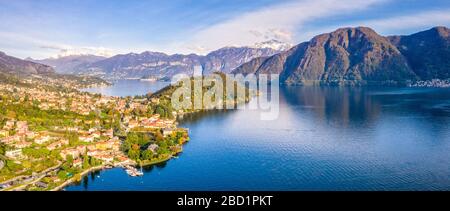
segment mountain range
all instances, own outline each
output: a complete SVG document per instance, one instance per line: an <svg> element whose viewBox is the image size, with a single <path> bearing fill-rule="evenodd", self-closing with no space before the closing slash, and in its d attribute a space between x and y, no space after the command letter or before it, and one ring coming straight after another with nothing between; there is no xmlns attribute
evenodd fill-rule
<svg viewBox="0 0 450 211"><path fill-rule="evenodd" d="M403 83L408 81L450 78L450 47L449 29L445 27L436 27L429 30L406 36L381 36L371 29L366 27L358 27L354 28L342 28L330 33L321 34L307 42L301 43L286 51L267 57L256 58L244 64L231 72L235 74L268 74L272 73L280 74L281 83L292 85L319 84L333 84L340 85L347 84L388 83Z"/></svg>
<svg viewBox="0 0 450 211"><path fill-rule="evenodd" d="M109 83L101 79L94 77L82 77L74 75L64 74L59 74L50 66L29 61L10 56L0 51L0 83L6 83L18 85L19 84L23 85L25 82L29 84L38 84L46 86L61 87L72 89L77 88L82 88L94 86L100 86L109 85Z"/></svg>
<svg viewBox="0 0 450 211"><path fill-rule="evenodd" d="M450 78L450 30L445 27L435 27L428 30L405 36L382 36L369 27L357 27L353 28L340 28L333 32L319 35L306 42L301 43L291 48L287 45L279 41L273 40L257 44L251 47L226 47L212 52L204 56L194 54L184 55L180 54L168 55L163 53L147 51L139 54L133 53L118 55L108 58L88 55L80 56L73 56L42 60L32 60L48 66L41 66L30 65L29 69L37 71L48 71L50 66L54 67L57 72L81 75L97 76L107 79L115 79L153 77L169 77L181 73L191 75L196 66L202 66L204 74L220 71L224 73L263 74L273 73L280 74L281 83L292 85L323 84L342 85L348 84L352 85L374 83L407 83L411 81Z"/></svg>
<svg viewBox="0 0 450 211"><path fill-rule="evenodd" d="M55 58L51 58L40 60L34 60L31 58L26 58L26 60L43 64L53 67L58 73L71 74L77 74L76 70L79 69L83 69L81 68L86 67L90 64L101 60L106 59L106 57L91 55L71 55L67 56L59 57Z"/></svg>
<svg viewBox="0 0 450 211"><path fill-rule="evenodd" d="M7 55L3 52L0 52L0 72L5 74L22 75L27 76L25 75L40 74L48 74L55 73L54 69L50 66L33 62L24 60Z"/></svg>
<svg viewBox="0 0 450 211"><path fill-rule="evenodd" d="M28 59L28 60L52 66L60 73L65 73L96 76L108 79L139 78L151 76L156 77L169 77L181 73L191 75L196 66L201 66L205 74L217 71L228 73L246 62L259 57L273 55L282 51L290 45L274 40L270 41L258 44L253 47L226 47L212 52L204 56L195 54L184 55L180 54L168 55L164 53L147 51L139 54L133 53L118 55L109 58L105 58L91 55L73 56L36 60Z"/></svg>

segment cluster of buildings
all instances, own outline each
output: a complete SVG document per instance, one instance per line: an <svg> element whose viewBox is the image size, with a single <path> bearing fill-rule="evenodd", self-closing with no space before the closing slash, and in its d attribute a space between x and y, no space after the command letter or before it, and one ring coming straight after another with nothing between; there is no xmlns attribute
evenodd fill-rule
<svg viewBox="0 0 450 211"><path fill-rule="evenodd" d="M68 144L68 140L58 137L50 136L47 132L43 132L37 133L29 130L28 123L25 121L8 120L0 131L1 135L0 143L4 144L12 150L7 150L5 153L6 156L13 159L22 159L26 157L22 153L22 149L33 146L33 144L38 145L43 145L50 142L57 141L47 146L47 149L57 149L56 145L57 146L61 147Z"/></svg>
<svg viewBox="0 0 450 211"><path fill-rule="evenodd" d="M22 159L27 158L22 154L22 149L36 145L36 147L42 147L51 151L60 149L61 150L60 154L63 159L70 155L75 159L81 158L84 154L96 158L105 162L113 162L115 159L121 161L127 160L120 150L121 142L118 137L115 137L112 129L105 130L101 130L93 128L88 131L77 131L79 137L79 141L83 143L76 147L66 148L70 143L68 139L49 135L47 132L36 133L29 130L27 122L24 121L8 120L5 124L2 129L4 136L0 139L0 143L7 145L10 150L5 151L5 155L11 159Z"/></svg>
<svg viewBox="0 0 450 211"><path fill-rule="evenodd" d="M49 130L38 132L30 130L29 122L16 120L11 117L1 116L2 120L7 118L6 122L0 125L0 143L6 145L5 157L19 163L28 158L24 155L31 155L28 149L44 149L58 153L64 161L69 157L73 158L73 167L82 167L86 156L90 157L109 165L127 165L135 163L121 151L122 142L114 133L113 129L106 128L119 127L121 132L146 132L161 128L163 136L167 137L177 131L177 124L175 119L164 119L158 114L150 115L149 109L156 104L160 103L158 98L146 99L139 99L112 97L97 95L75 91L56 91L60 89L48 89L42 85L26 87L9 85L0 83L0 103L8 105L33 105L44 111L55 110L70 111L81 115L70 115L78 117L65 119L70 123L62 125L47 124L43 127ZM46 176L56 183L60 180L54 171ZM151 144L146 148L154 153L158 152L158 144ZM71 140L75 134L78 138L78 143ZM35 125L33 120L31 125L33 130ZM23 82L33 84L32 80ZM13 118L22 119L19 115ZM120 120L120 125L115 123ZM178 113L174 112L174 117Z"/></svg>
<svg viewBox="0 0 450 211"><path fill-rule="evenodd" d="M168 129L172 129L176 128L176 121L173 119L162 119L161 120L160 115L156 114L151 117L139 117L125 116L123 119L123 123L127 126L126 130L129 131L135 128L156 129L161 129L159 128Z"/></svg>
<svg viewBox="0 0 450 211"><path fill-rule="evenodd" d="M5 152L5 156L12 158L23 158L21 149L31 146L33 143L27 140L33 138L37 135L33 132L29 131L27 122L22 121L8 120L0 131L1 136L0 143L10 146L12 149Z"/></svg>
<svg viewBox="0 0 450 211"><path fill-rule="evenodd" d="M87 145L80 145L75 147L67 148L61 151L60 154L63 159L67 159L70 155L74 160L74 166L81 165L84 155L86 155L102 161L106 163L112 163L115 161L121 162L125 162L130 161L120 150L121 142L116 136L110 139L105 141L100 141Z"/></svg>
<svg viewBox="0 0 450 211"><path fill-rule="evenodd" d="M89 115L92 111L96 111L100 106L111 104L116 102L116 97L100 96L96 96L85 93L77 92L48 91L48 90L37 87L34 88L14 86L6 84L0 84L0 90L6 92L11 93L19 99L19 102L23 102L26 100L34 102L38 102L38 107L42 110L56 110L71 111L80 114L85 115Z"/></svg>
<svg viewBox="0 0 450 211"><path fill-rule="evenodd" d="M423 81L419 81L415 82L412 84L410 84L410 87L433 87L446 88L450 87L450 79L443 80L439 79L433 79L431 80Z"/></svg>
<svg viewBox="0 0 450 211"><path fill-rule="evenodd" d="M99 110L102 107L107 106L123 114L122 119L122 124L126 132L139 128L148 129L163 129L164 136L170 135L176 127L176 120L171 120L161 119L158 114L149 117L132 115L133 111L137 110L147 112L148 107L148 103L159 103L157 99L148 100L146 99L135 99L129 100L120 98L94 95L78 92L49 91L38 86L33 88L25 87L17 87L5 84L0 84L0 90L17 99L18 98L19 103L26 101L36 103L41 110L58 110L71 111L83 115L88 115ZM22 149L30 147L34 144L44 147L49 150L63 149L60 154L63 158L70 154L76 159L87 150L89 156L95 157L101 160L108 162L118 156L121 158L119 154L120 142L118 138L113 136L113 131L94 128L84 131L77 126L69 127L55 127L54 131L63 131L76 132L79 136L79 140L87 144L87 147L79 147L62 149L69 144L69 140L58 137L55 137L46 132L37 133L29 130L27 122L12 120L8 120L0 131L0 142L7 145L11 149L5 155L11 158L16 159L24 158ZM85 125L93 123L98 126L99 119L88 122L84 121ZM77 118L74 122L80 125L84 125Z"/></svg>

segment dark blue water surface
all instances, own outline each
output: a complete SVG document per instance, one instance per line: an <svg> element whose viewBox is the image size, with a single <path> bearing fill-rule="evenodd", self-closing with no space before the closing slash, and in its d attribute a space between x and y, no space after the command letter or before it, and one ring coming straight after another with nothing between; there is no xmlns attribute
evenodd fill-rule
<svg viewBox="0 0 450 211"><path fill-rule="evenodd" d="M147 168L143 177L131 178L121 169L113 169L96 173L85 178L83 182L66 188L68 190L240 190L450 190L450 89L426 88L386 88L291 87L280 90L280 117L273 121L260 121L260 111L242 110L194 115L184 119L180 126L190 128L191 141L184 146L184 151L177 159L173 159L163 164ZM128 90L131 95L135 90Z"/></svg>

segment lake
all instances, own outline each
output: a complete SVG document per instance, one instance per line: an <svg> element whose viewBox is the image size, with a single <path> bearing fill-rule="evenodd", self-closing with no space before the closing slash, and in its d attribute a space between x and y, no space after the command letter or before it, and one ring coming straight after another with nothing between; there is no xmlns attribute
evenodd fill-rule
<svg viewBox="0 0 450 211"><path fill-rule="evenodd" d="M272 121L263 121L259 119L260 110L240 110L224 112L213 112L185 117L180 126L190 128L191 141L184 146L184 151L180 156L165 163L144 169L144 176L135 178L128 176L123 169L112 169L91 174L80 183L67 187L68 191L125 190L141 191L192 190L450 190L450 89L430 88L407 88L385 87L345 88L333 87L283 87L280 93L280 117ZM104 94L122 96L140 94L155 90L155 84L132 81L121 82L99 91ZM124 88L122 83L126 83L129 88Z"/></svg>
<svg viewBox="0 0 450 211"><path fill-rule="evenodd" d="M97 87L85 89L82 90L94 93L98 93L110 96L118 96L123 97L139 95L144 95L150 92L154 92L159 90L170 84L170 82L152 81L142 81L137 79L135 80L118 80L114 82L113 86L107 87Z"/></svg>

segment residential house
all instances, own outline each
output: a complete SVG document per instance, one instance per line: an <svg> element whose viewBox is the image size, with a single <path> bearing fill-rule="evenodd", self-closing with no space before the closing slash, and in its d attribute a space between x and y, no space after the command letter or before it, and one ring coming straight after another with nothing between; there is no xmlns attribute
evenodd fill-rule
<svg viewBox="0 0 450 211"><path fill-rule="evenodd" d="M87 146L88 152L91 151L93 151L97 149L95 144L91 144L93 145L89 145Z"/></svg>
<svg viewBox="0 0 450 211"><path fill-rule="evenodd" d="M54 150L58 148L60 148L65 145L68 145L69 144L69 140L65 139L62 139L62 140L52 143L46 147L49 150Z"/></svg>
<svg viewBox="0 0 450 211"><path fill-rule="evenodd" d="M77 146L76 149L80 152L78 153L83 154L87 152L87 147L85 146Z"/></svg>
<svg viewBox="0 0 450 211"><path fill-rule="evenodd" d="M163 136L166 137L170 136L174 131L174 130L169 128L165 128L164 130L163 128Z"/></svg>
<svg viewBox="0 0 450 211"><path fill-rule="evenodd" d="M12 136L10 136L2 139L1 138L0 143L8 144L7 145L17 141L20 141L21 139L21 137L16 135Z"/></svg>
<svg viewBox="0 0 450 211"><path fill-rule="evenodd" d="M94 140L96 137L98 140L101 136L101 132L100 131L96 131L92 133L91 136L93 136Z"/></svg>
<svg viewBox="0 0 450 211"><path fill-rule="evenodd" d="M73 167L80 167L81 169L83 162L81 158L77 158L79 159L75 159L73 162Z"/></svg>
<svg viewBox="0 0 450 211"><path fill-rule="evenodd" d="M147 150L149 150L153 152L153 153L157 153L156 152L159 147L157 144L152 144L148 146Z"/></svg>
<svg viewBox="0 0 450 211"><path fill-rule="evenodd" d="M25 134L28 139L32 139L36 137L36 133L32 131L29 131L25 133Z"/></svg>
<svg viewBox="0 0 450 211"><path fill-rule="evenodd" d="M51 139L52 141L52 137L48 136L49 135L45 135L43 136L39 136L34 139L34 142L38 144L43 144L50 141Z"/></svg>
<svg viewBox="0 0 450 211"><path fill-rule="evenodd" d="M130 128L134 128L139 126L139 125L138 121L134 120L130 120L128 123L128 127Z"/></svg>
<svg viewBox="0 0 450 211"><path fill-rule="evenodd" d="M98 155L102 154L102 151L98 150L91 150L87 152L87 155L93 157L100 156Z"/></svg>
<svg viewBox="0 0 450 211"><path fill-rule="evenodd" d="M5 152L5 156L13 159L18 159L23 157L22 150L23 149L17 149L15 150L10 150Z"/></svg>
<svg viewBox="0 0 450 211"><path fill-rule="evenodd" d="M16 129L17 133L24 134L27 132L28 132L28 125L26 121L19 121L17 122L16 123Z"/></svg>
<svg viewBox="0 0 450 211"><path fill-rule="evenodd" d="M109 138L113 138L114 134L114 133L113 129L108 129L110 130L106 130L103 135Z"/></svg>
<svg viewBox="0 0 450 211"><path fill-rule="evenodd" d="M62 158L67 159L67 156L70 155L73 157L71 158L78 158L80 156L80 152L76 149L74 148L70 148L72 149L66 149L61 151L60 154Z"/></svg>
<svg viewBox="0 0 450 211"><path fill-rule="evenodd" d="M110 155L102 155L98 157L97 158L105 162L113 162L114 160L114 156Z"/></svg>
<svg viewBox="0 0 450 211"><path fill-rule="evenodd" d="M120 151L120 149L121 145L119 141L115 142L114 142L112 146L112 150L116 151Z"/></svg>
<svg viewBox="0 0 450 211"><path fill-rule="evenodd" d="M119 155L115 157L120 161L118 162L121 162L129 161L131 160L127 157L123 155Z"/></svg>
<svg viewBox="0 0 450 211"><path fill-rule="evenodd" d="M16 122L12 120L8 120L7 122L6 120L5 127L4 125L3 129L8 130L10 130L14 128L15 123Z"/></svg>
<svg viewBox="0 0 450 211"><path fill-rule="evenodd" d="M90 135L86 135L88 136L80 136L79 139L80 141L87 142L89 143L94 141L95 140L94 136Z"/></svg>
<svg viewBox="0 0 450 211"><path fill-rule="evenodd" d="M99 150L105 150L112 149L114 144L114 142L106 141L102 142L100 142L96 143L96 149Z"/></svg>
<svg viewBox="0 0 450 211"><path fill-rule="evenodd" d="M31 146L32 144L31 142L23 141L19 141L21 142L17 142L14 144L12 145L16 148L21 149Z"/></svg>

